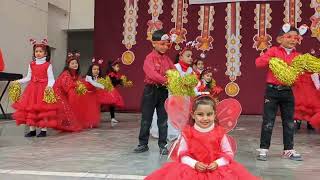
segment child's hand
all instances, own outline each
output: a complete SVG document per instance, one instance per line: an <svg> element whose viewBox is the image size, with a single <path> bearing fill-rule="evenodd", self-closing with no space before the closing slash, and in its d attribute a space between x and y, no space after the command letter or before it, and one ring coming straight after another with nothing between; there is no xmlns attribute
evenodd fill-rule
<svg viewBox="0 0 320 180"><path fill-rule="evenodd" d="M201 172L204 172L207 168L208 166L205 164L201 162L197 162L195 165L195 169Z"/></svg>
<svg viewBox="0 0 320 180"><path fill-rule="evenodd" d="M209 170L214 170L218 168L218 165L215 161L211 163L207 168Z"/></svg>

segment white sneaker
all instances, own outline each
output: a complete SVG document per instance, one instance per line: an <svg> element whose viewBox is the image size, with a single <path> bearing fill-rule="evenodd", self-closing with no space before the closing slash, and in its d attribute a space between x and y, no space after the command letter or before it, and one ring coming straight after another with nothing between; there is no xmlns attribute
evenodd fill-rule
<svg viewBox="0 0 320 180"><path fill-rule="evenodd" d="M282 158L288 159L296 161L303 161L301 154L300 154L296 151L293 149L291 150L284 150L282 156Z"/></svg>
<svg viewBox="0 0 320 180"><path fill-rule="evenodd" d="M267 161L267 157L268 149L256 149L259 153L258 157L257 155L257 160L262 161Z"/></svg>
<svg viewBox="0 0 320 180"><path fill-rule="evenodd" d="M120 121L118 121L114 118L112 118L111 121L113 123L118 123Z"/></svg>

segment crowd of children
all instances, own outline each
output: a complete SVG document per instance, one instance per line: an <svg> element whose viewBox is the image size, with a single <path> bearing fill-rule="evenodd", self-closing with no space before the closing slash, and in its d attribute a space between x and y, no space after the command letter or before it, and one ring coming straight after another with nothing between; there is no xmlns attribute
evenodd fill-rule
<svg viewBox="0 0 320 180"><path fill-rule="evenodd" d="M220 104L218 96L223 90L212 77L216 69L206 67L203 58L193 58L193 46L186 46L177 54L176 65L166 54L172 44L172 38L162 30L156 30L152 36L152 41L153 50L146 56L143 67L145 75L145 85L142 97L142 110L141 125L139 135L139 143L133 152L140 153L150 150L148 146L150 131L157 138L161 155L168 155L167 138L171 141L176 140L177 147L172 149L174 160L151 174L145 179L259 179L252 175L240 164L234 161L234 150L226 130L219 122L217 106ZM29 126L30 131L24 136L29 137L36 136L44 138L48 127L64 131L80 131L84 129L98 127L100 122L100 108L102 104L110 106L111 122L115 123L119 122L115 118L115 108L124 108L124 102L116 87L125 86L124 77L120 72L120 59L108 62L106 77L101 75L103 60L93 59L85 77L81 77L79 64L80 54L76 52L68 54L63 72L54 80L50 56L50 49L45 40L39 43L33 41L33 58L29 65L26 77L14 82L14 84L29 83L19 100L12 105L15 110L13 117L18 125L25 124ZM280 107L283 129L284 148L282 156L289 159L301 161L302 157L294 148L294 120L305 120L315 127L319 129L320 109L318 91L320 87L319 77L317 73L310 72L302 73L293 86L285 83L278 78L269 65L272 58L278 58L289 64L300 54L294 49L302 41L303 30L285 24L277 37L278 46L274 46L256 59L256 67L268 67L260 145L258 160L266 161L271 140L272 132L278 107ZM174 98L167 88L168 83L167 70L177 70L181 78L191 74L197 77L198 83L194 88L194 94L195 98L187 97L191 102L192 108L184 108L187 117L184 126L178 128L172 123L174 117L168 117L167 108L175 108L169 105L165 106L166 99ZM109 81L113 88L108 88L105 83ZM36 128L40 128L41 132L36 135ZM308 94L311 96L307 98L303 94Z"/></svg>

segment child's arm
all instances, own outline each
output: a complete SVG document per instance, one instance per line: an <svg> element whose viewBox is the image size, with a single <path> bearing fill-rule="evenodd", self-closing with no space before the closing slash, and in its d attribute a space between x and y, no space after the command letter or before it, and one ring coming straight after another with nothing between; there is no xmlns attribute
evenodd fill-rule
<svg viewBox="0 0 320 180"><path fill-rule="evenodd" d="M225 134L225 136L222 138L221 145L221 151L225 154L232 158L234 157L234 154L231 147L228 139ZM224 157L222 157L218 159L215 162L217 163L218 167L224 166L229 164L229 161Z"/></svg>
<svg viewBox="0 0 320 180"><path fill-rule="evenodd" d="M185 164L193 168L195 168L195 166L198 161L194 159L189 156L185 156L181 157L181 163ZM182 136L180 143L178 151L178 157L180 153L183 152L187 151L188 149L185 139Z"/></svg>
<svg viewBox="0 0 320 180"><path fill-rule="evenodd" d="M167 79L156 71L153 62L152 64L152 59L148 59L148 57L144 62L143 69L145 73L151 80L156 82L160 84L165 84L167 80Z"/></svg>
<svg viewBox="0 0 320 180"><path fill-rule="evenodd" d="M47 87L51 87L52 88L55 82L54 77L52 65L50 64L47 70L48 82Z"/></svg>
<svg viewBox="0 0 320 180"><path fill-rule="evenodd" d="M104 89L104 86L101 84L93 80L92 77L87 75L85 79L85 81L89 82L90 84L97 88Z"/></svg>
<svg viewBox="0 0 320 180"><path fill-rule="evenodd" d="M319 74L317 73L315 73L311 75L311 78L313 82L315 87L316 87L317 91L318 89L319 91L320 87Z"/></svg>
<svg viewBox="0 0 320 180"><path fill-rule="evenodd" d="M268 49L264 54L257 58L255 62L257 68L258 67L267 67L269 64L270 59L273 57L275 57L275 51L277 47L273 47L269 49Z"/></svg>
<svg viewBox="0 0 320 180"><path fill-rule="evenodd" d="M31 79L32 71L30 65L28 67L28 71L26 77L23 78L19 80L16 81L21 84L29 82Z"/></svg>

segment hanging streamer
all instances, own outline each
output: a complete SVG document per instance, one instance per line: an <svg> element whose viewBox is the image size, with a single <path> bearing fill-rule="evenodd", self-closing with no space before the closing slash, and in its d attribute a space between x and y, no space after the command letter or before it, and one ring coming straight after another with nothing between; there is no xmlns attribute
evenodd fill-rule
<svg viewBox="0 0 320 180"><path fill-rule="evenodd" d="M241 46L242 46L240 41L242 37L241 38L240 32L241 26L240 22L241 18L240 13L241 9L239 1L238 3L231 3L227 4L227 8L226 9L227 15L226 19L227 23L226 28L226 38L227 42L226 46L227 50L227 55L226 53L227 60L226 67L227 65L227 70L225 73L229 78L231 82L226 85L225 90L226 94L229 96L233 97L237 95L239 93L240 89L237 83L233 82L238 78L236 77L241 76L240 68L241 64L240 60L241 56L240 50Z"/></svg>
<svg viewBox="0 0 320 180"><path fill-rule="evenodd" d="M186 37L187 31L183 26L183 24L187 23L187 19L186 17L188 13L187 14L188 3L185 1L187 0L174 0L172 6L173 10L172 12L173 18L170 20L175 23L175 28L173 28L170 30L170 34L176 34L177 38L175 40L176 45L175 48L176 50L180 50L180 46L179 44L184 42L186 41Z"/></svg>
<svg viewBox="0 0 320 180"><path fill-rule="evenodd" d="M297 23L300 22L301 22L301 15L302 11L301 10L302 4L300 0L285 0L284 4L285 10L284 12L285 18L283 19L284 23L288 23L292 26L297 27Z"/></svg>
<svg viewBox="0 0 320 180"><path fill-rule="evenodd" d="M148 27L147 32L147 40L151 40L152 38L152 33L157 30L162 29L163 25L162 21L159 20L159 15L163 13L162 7L163 5L163 0L150 0L148 4L149 4L149 8L148 13L151 14L152 18L152 19L147 22Z"/></svg>
<svg viewBox="0 0 320 180"><path fill-rule="evenodd" d="M125 46L128 49L122 55L122 60L123 64L128 65L132 64L135 58L135 57L134 53L130 50L136 43L136 38L135 38L137 33L136 28L138 26L137 22L138 16L137 14L138 10L138 1L140 0L124 0L125 2L125 6L124 11L125 9L124 22L123 24L124 30L123 34L124 38L122 42Z"/></svg>
<svg viewBox="0 0 320 180"><path fill-rule="evenodd" d="M310 18L311 22L312 22L310 27L312 34L311 36L317 38L320 42L320 0L311 0L310 8L314 8L315 12L315 14Z"/></svg>

